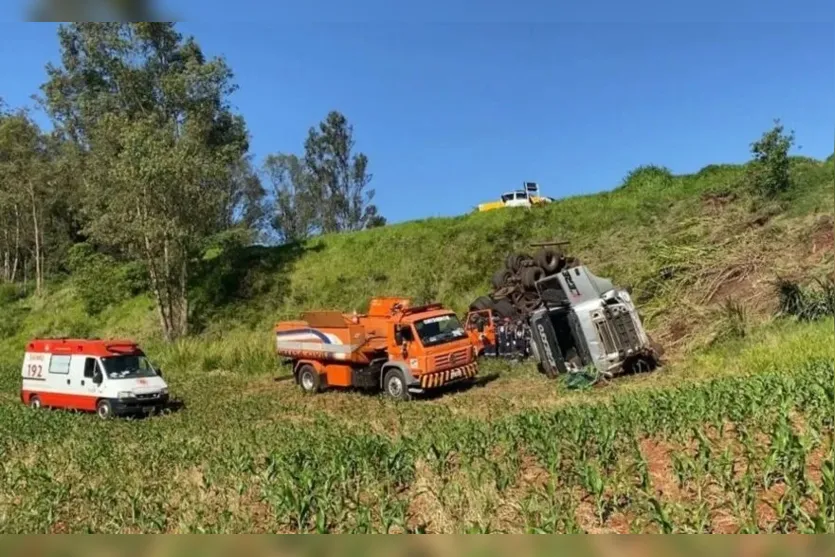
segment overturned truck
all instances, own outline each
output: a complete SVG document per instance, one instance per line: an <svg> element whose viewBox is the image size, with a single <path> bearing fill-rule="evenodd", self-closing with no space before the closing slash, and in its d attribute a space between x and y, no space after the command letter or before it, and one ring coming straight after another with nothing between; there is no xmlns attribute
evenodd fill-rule
<svg viewBox="0 0 835 557"><path fill-rule="evenodd" d="M541 250L532 261L551 261L554 272L548 272L541 266L535 271L524 271L523 293L510 298L501 296L514 286L507 277L502 285L495 279L493 296L478 298L471 308L472 315L482 317L467 321L480 329L490 328L498 346L504 344L502 331L509 330L516 337L524 337L525 343L514 342L515 356L534 358L542 372L550 377L591 368L608 377L624 373L653 370L660 364L661 351L644 330L636 308L627 290L615 286L609 279L598 277L576 259L565 258L558 250ZM499 355L501 350L486 348L483 355ZM508 261L518 261L524 257L518 255ZM523 265L518 268L531 269L533 265ZM514 272L508 267L505 277Z"/></svg>

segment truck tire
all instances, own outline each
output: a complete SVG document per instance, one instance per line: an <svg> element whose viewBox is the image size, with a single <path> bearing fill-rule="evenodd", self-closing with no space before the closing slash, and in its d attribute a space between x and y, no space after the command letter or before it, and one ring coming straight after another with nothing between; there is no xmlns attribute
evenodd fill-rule
<svg viewBox="0 0 835 557"><path fill-rule="evenodd" d="M542 302L542 300L537 292L529 291L522 294L516 301L516 306L520 314L528 314L535 310Z"/></svg>
<svg viewBox="0 0 835 557"><path fill-rule="evenodd" d="M553 248L543 248L537 251L534 258L538 266L544 270L546 274L552 274L561 270L565 263L564 257L560 250Z"/></svg>
<svg viewBox="0 0 835 557"><path fill-rule="evenodd" d="M395 366L386 370L383 381L383 389L386 395L391 398L397 400L405 401L411 398L403 372Z"/></svg>
<svg viewBox="0 0 835 557"><path fill-rule="evenodd" d="M497 290L503 288L510 279L512 275L511 271L507 269L501 269L493 274L492 280L491 282L493 287Z"/></svg>
<svg viewBox="0 0 835 557"><path fill-rule="evenodd" d="M96 412L99 417L103 419L109 419L113 417L112 407L109 401L103 399L98 402L96 406Z"/></svg>
<svg viewBox="0 0 835 557"><path fill-rule="evenodd" d="M303 392L313 394L321 391L321 378L319 374L311 364L305 364L300 367L298 373L298 383Z"/></svg>
<svg viewBox="0 0 835 557"><path fill-rule="evenodd" d="M518 273L523 268L529 265L533 260L529 255L521 253L514 253L507 256L505 263L507 269L514 273Z"/></svg>
<svg viewBox="0 0 835 557"><path fill-rule="evenodd" d="M516 309L511 301L505 298L496 301L494 305L494 309L496 314L501 317L506 318L514 318L518 315Z"/></svg>
<svg viewBox="0 0 835 557"><path fill-rule="evenodd" d="M531 266L523 269L521 273L521 283L527 288L535 288L536 282L537 281L545 276L545 273L541 267L537 266Z"/></svg>
<svg viewBox="0 0 835 557"><path fill-rule="evenodd" d="M36 395L31 395L29 398L28 402L28 406L33 409L37 410L42 408L42 405L40 400L38 396Z"/></svg>
<svg viewBox="0 0 835 557"><path fill-rule="evenodd" d="M472 311L490 310L494 309L494 302L490 297L486 296L481 296L475 299L470 307L471 312Z"/></svg>

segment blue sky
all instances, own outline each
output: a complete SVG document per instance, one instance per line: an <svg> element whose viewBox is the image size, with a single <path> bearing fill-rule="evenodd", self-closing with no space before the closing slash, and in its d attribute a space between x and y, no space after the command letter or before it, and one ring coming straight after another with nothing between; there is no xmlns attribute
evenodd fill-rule
<svg viewBox="0 0 835 557"><path fill-rule="evenodd" d="M651 10L651 5L627 12L616 4L597 3L598 10L551 13L550 18L519 7L511 13L488 1L478 14L441 3L433 13L425 2L411 12L396 11L391 2L377 2L366 10L318 9L312 4L260 4L260 13L242 8L226 15L222 10L232 4L208 0L199 14L192 3L180 2L172 7L190 21L180 25L181 31L195 36L208 54L226 56L240 87L231 101L247 119L256 161L271 152L300 152L307 129L336 108L354 124L357 147L369 156L377 204L390 221L459 214L528 180L538 181L547 195L559 197L610 189L633 167L650 163L666 165L678 173L695 171L709 163L746 161L750 144L778 118L796 132L801 154L823 158L833 152L835 121L835 24L822 3L791 11L764 2L756 12L750 4L720 4L702 3L684 12ZM27 104L45 78L44 64L58 58L54 24L0 22L0 96L11 106Z"/></svg>

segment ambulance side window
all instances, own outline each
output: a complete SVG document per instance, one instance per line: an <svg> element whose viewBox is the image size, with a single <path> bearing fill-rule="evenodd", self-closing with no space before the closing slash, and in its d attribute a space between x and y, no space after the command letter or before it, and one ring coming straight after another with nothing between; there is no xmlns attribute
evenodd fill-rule
<svg viewBox="0 0 835 557"><path fill-rule="evenodd" d="M53 355L51 358L49 368L49 373L54 374L69 374L71 357L67 355Z"/></svg>
<svg viewBox="0 0 835 557"><path fill-rule="evenodd" d="M87 357L85 361L84 372L84 378L93 378L95 374L96 366L96 359Z"/></svg>

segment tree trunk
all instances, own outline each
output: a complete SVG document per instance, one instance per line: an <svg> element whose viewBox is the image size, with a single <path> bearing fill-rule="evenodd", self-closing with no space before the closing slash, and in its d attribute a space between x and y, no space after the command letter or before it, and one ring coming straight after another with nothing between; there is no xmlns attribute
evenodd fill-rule
<svg viewBox="0 0 835 557"><path fill-rule="evenodd" d="M15 204L15 249L10 278L10 283L15 281L19 262L20 248L20 213L18 204Z"/></svg>
<svg viewBox="0 0 835 557"><path fill-rule="evenodd" d="M4 282L9 282L10 276L10 262L11 264L10 254L11 244L8 226L4 226L3 230L4 234L3 251L3 278Z"/></svg>
<svg viewBox="0 0 835 557"><path fill-rule="evenodd" d="M155 299L157 312L164 339L170 342L172 339L170 323L165 310L165 302L163 299L163 294L160 283L159 274L156 267L151 244L149 237L143 234L144 244L145 260L148 268L152 291Z"/></svg>
<svg viewBox="0 0 835 557"><path fill-rule="evenodd" d="M40 296L41 292L42 280L40 235L36 201L34 193L34 188L30 186L29 193L32 206L32 212L34 235L34 244L35 270L36 294Z"/></svg>
<svg viewBox="0 0 835 557"><path fill-rule="evenodd" d="M188 264L188 260L184 250L180 253L181 260L179 282L179 325L179 334L184 336L188 334L188 316L189 308L187 288Z"/></svg>
<svg viewBox="0 0 835 557"><path fill-rule="evenodd" d="M163 286L165 291L167 318L168 316L169 333L174 341L178 336L179 320L175 306L178 302L178 298L172 290L172 287L174 283L171 269L170 258L170 244L167 234L163 241L163 268L162 275L164 282Z"/></svg>

